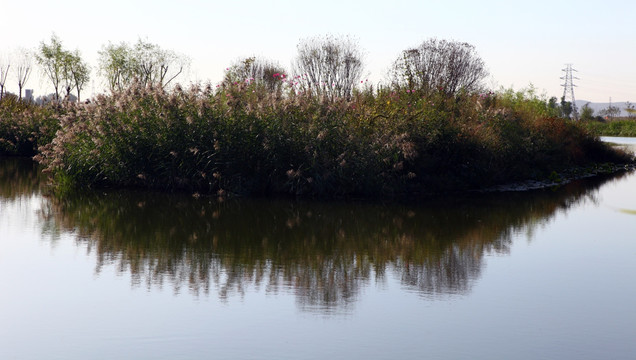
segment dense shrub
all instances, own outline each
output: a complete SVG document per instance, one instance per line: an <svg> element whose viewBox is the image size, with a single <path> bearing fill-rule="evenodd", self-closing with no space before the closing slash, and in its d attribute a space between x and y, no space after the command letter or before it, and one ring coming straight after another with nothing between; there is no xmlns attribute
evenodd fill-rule
<svg viewBox="0 0 636 360"><path fill-rule="evenodd" d="M39 147L52 141L59 127L58 120L58 115L64 112L64 108L58 107L57 109L51 106L37 106L31 103L19 100L14 96L5 96L0 101L0 155L34 156L38 151Z"/></svg>
<svg viewBox="0 0 636 360"><path fill-rule="evenodd" d="M134 86L125 91L98 97L92 104L71 104L61 117L61 128L56 137L37 158L61 181L76 185L143 187L174 190L179 189L207 193L263 194L289 194L319 196L385 196L423 194L480 187L506 181L547 175L556 170L593 161L629 161L613 152L574 123L554 116L545 101L528 92L520 93L509 92L478 94L463 92L450 96L440 91L427 95L415 90L373 89L369 87L354 91L350 99L319 96L297 90L294 82L283 79L281 88L273 93L257 83L239 82L218 87L165 90L155 88Z"/></svg>

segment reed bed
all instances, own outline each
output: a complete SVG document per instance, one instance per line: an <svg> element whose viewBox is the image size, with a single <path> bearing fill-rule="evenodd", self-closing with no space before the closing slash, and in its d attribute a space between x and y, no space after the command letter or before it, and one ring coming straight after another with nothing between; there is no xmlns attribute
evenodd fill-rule
<svg viewBox="0 0 636 360"><path fill-rule="evenodd" d="M246 81L215 86L194 85L186 90L178 86L171 90L134 85L123 91L98 96L89 103L39 107L10 108L3 103L0 109L0 144L4 153L34 155L60 187L128 187L224 195L295 195L319 197L384 197L429 195L443 192L468 190L516 180L543 177L565 168L604 162L623 163L634 159L608 147L576 123L559 117L545 100L528 91L508 91L477 93L462 92L450 96L442 91L425 94L409 89L360 87L345 99L302 91L290 85L273 88L254 82ZM29 139L24 147L11 139Z"/></svg>

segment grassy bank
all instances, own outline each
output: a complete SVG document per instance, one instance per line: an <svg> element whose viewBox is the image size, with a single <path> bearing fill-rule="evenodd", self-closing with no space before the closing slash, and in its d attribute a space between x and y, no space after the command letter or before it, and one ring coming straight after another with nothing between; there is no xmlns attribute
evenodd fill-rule
<svg viewBox="0 0 636 360"><path fill-rule="evenodd" d="M609 121L599 121L591 120L582 122L582 126L592 133L598 136L608 136L631 137L636 137L636 120L632 119L628 119L621 119Z"/></svg>
<svg viewBox="0 0 636 360"><path fill-rule="evenodd" d="M627 156L614 152L575 123L559 118L544 100L529 93L512 92L448 95L437 93L425 95L409 90L367 88L356 92L349 100L326 98L283 88L273 92L257 84L239 83L213 88L176 89L169 92L157 89L136 87L107 96L100 96L89 104L70 104L56 111L59 130L52 141L47 142L52 127L40 127L38 140L31 145L41 151L36 157L59 184L69 186L134 187L216 194L229 193L247 195L287 194L324 197L339 196L374 197L424 195L446 191L467 190L515 180L544 177L565 168L593 163L631 161ZM37 121L48 125L52 118L44 115L53 110L42 109ZM9 117L25 119L28 113L12 112Z"/></svg>

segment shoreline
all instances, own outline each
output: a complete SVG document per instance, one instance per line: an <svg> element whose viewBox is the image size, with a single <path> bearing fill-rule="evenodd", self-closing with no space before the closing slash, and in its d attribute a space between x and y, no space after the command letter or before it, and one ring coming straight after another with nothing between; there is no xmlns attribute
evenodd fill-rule
<svg viewBox="0 0 636 360"><path fill-rule="evenodd" d="M509 192L520 192L552 188L562 186L577 180L599 176L616 174L625 171L627 172L636 170L636 162L627 164L606 164L587 167L579 167L559 172L553 172L549 178L544 180L539 180L533 179L497 185L472 191L478 193Z"/></svg>

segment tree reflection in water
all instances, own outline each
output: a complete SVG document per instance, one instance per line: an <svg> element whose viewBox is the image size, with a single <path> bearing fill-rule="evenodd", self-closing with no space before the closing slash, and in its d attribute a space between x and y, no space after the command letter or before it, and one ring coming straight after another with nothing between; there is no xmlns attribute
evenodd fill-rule
<svg viewBox="0 0 636 360"><path fill-rule="evenodd" d="M119 272L130 272L135 284L151 287L168 283L177 293L185 288L197 295L215 293L222 299L244 294L252 288L264 288L268 293L293 292L301 308L328 312L350 307L370 281L383 282L386 275L400 278L403 286L427 296L468 293L483 267L484 255L490 253L507 253L515 234L526 231L531 238L532 230L550 220L556 213L584 201L595 201L596 189L609 178L597 178L570 184L559 189L524 193L489 194L441 199L414 204L385 205L359 202L324 202L258 199L241 199L221 201L170 194L126 191L87 192L65 197L49 197L42 214L46 234L53 235L74 230L77 241L97 256L97 272L107 266L116 266ZM10 182L34 184L38 176L26 174L25 181L3 176L0 185L1 196L6 197Z"/></svg>
<svg viewBox="0 0 636 360"><path fill-rule="evenodd" d="M41 172L37 171L38 167L36 163L28 159L20 158L4 157L0 157L0 201L12 201L21 197L28 197L39 194L39 189L42 178Z"/></svg>

